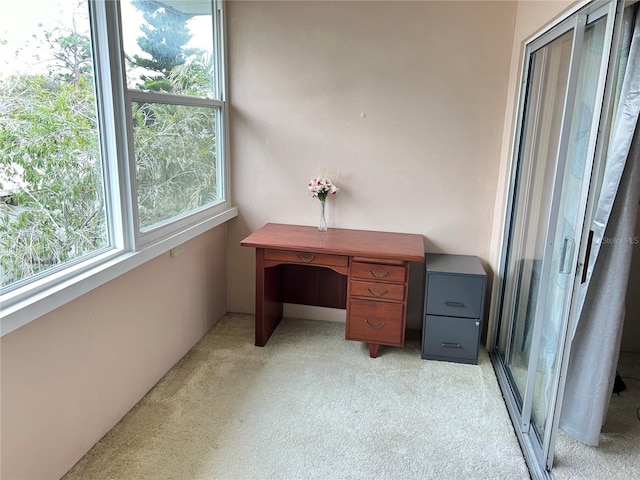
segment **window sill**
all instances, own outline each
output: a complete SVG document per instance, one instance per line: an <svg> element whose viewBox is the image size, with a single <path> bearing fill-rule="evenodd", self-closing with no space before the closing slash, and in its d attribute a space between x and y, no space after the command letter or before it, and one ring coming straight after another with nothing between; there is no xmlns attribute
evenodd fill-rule
<svg viewBox="0 0 640 480"><path fill-rule="evenodd" d="M16 303L7 308L2 308L0 315L0 336L4 336L36 319L108 282L179 245L188 241L205 232L222 224L238 215L237 207L232 207L217 215L189 228L178 234L163 240L137 252L124 252L99 264L85 272Z"/></svg>

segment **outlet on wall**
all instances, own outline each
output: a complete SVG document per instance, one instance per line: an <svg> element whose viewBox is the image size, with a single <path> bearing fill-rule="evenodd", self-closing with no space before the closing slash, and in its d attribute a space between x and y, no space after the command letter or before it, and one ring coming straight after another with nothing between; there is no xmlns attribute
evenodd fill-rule
<svg viewBox="0 0 640 480"><path fill-rule="evenodd" d="M170 257L175 257L179 256L183 254L185 250L185 245L183 244L181 245L180 245L171 249L170 252Z"/></svg>

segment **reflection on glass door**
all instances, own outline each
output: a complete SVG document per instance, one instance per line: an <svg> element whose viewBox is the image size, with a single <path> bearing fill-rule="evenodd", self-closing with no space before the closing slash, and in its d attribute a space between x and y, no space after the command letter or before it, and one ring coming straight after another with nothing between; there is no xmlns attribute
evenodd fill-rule
<svg viewBox="0 0 640 480"><path fill-rule="evenodd" d="M504 376L503 386L516 426L530 445L542 468L550 468L553 457L551 425L558 393L559 369L576 272L577 251L580 243L602 101L611 27L607 22L613 18L611 7L596 13L576 15L528 46L525 89L522 94L520 124L513 177L509 227L506 233L501 299L499 305L495 353Z"/></svg>
<svg viewBox="0 0 640 480"><path fill-rule="evenodd" d="M512 325L500 331L500 341L505 359L505 364L509 366L518 402L522 406L527 383L527 376L541 275L542 262L545 246L547 224L550 212L564 102L566 91L573 38L573 31L569 31L552 43L545 46L532 54L521 148L521 157L518 186L514 206L512 239L507 268L511 282L507 282L503 315L508 315L512 320Z"/></svg>
<svg viewBox="0 0 640 480"><path fill-rule="evenodd" d="M591 164L588 157L593 155L595 149L593 122L599 118L596 103L598 98L600 71L602 65L606 23L606 19L602 18L586 27L581 50L576 53L580 59L575 86L575 94L571 117L567 119L569 132L565 148L561 152L563 161L557 173L560 194L557 209L552 212L547 256L550 266L543 280L539 306L543 310L537 320L540 328L539 343L531 358L536 362L532 385L532 424L541 438L545 438L551 407L555 400L555 390L559 357L558 352L568 316L568 309L575 279L576 254L586 206L586 198L591 172Z"/></svg>

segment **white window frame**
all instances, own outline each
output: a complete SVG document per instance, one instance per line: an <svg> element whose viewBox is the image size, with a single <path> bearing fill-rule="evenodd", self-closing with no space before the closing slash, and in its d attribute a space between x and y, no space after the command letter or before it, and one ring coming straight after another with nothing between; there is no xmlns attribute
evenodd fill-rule
<svg viewBox="0 0 640 480"><path fill-rule="evenodd" d="M174 218L153 226L145 231L141 230L138 212L137 193L137 184L135 174L135 155L133 141L128 144L129 149L128 158L133 159L129 163L129 178L131 178L131 197L129 201L132 206L132 216L135 227L134 233L136 250L142 248L176 232L196 222L206 219L217 206L226 202L226 196L224 172L227 170L223 165L225 142L219 142L215 156L219 159L222 172L218 171L217 179L222 195L214 205L205 205L177 218ZM225 102L217 100L140 91L136 90L129 90L126 95L127 119L128 138L133 139L134 132L132 123L131 104L136 102L162 103L172 105L199 107L215 109L219 112L216 122L216 138L221 138L224 130L222 126L225 109Z"/></svg>
<svg viewBox="0 0 640 480"><path fill-rule="evenodd" d="M96 252L92 255L7 292L0 296L0 337L5 335L74 299L217 226L237 216L239 210L230 203L228 108L226 97L226 50L224 1L213 0L214 57L217 67L217 99L208 101L210 105L220 109L217 125L219 163L222 168L220 200L213 205L204 207L190 214L151 230L146 234L139 233L135 204L135 168L132 152L132 137L127 114L131 100L137 96L127 91L122 43L119 2L107 0L89 0L91 25L94 48L94 64L96 79L96 97L100 110L100 134L103 159L103 172L110 247ZM179 103L190 102L182 96Z"/></svg>

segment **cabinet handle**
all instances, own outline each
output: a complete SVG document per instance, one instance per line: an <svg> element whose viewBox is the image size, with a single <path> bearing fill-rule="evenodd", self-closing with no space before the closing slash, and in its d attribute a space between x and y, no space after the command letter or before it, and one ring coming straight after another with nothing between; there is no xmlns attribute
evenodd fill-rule
<svg viewBox="0 0 640 480"><path fill-rule="evenodd" d="M445 348L462 348L461 344L457 343L447 342L442 342L441 345Z"/></svg>
<svg viewBox="0 0 640 480"><path fill-rule="evenodd" d="M444 302L447 307L462 308L466 308L466 306L464 303L455 301L446 301Z"/></svg>
<svg viewBox="0 0 640 480"><path fill-rule="evenodd" d="M386 270L377 272L371 269L369 269L370 274L374 277L378 279L382 279L389 275L389 271Z"/></svg>
<svg viewBox="0 0 640 480"><path fill-rule="evenodd" d="M386 323L387 322L383 321L379 324L378 325L374 325L370 322L368 318L366 320L365 318L365 323L366 323L372 328L375 330L379 330L379 329L383 328Z"/></svg>
<svg viewBox="0 0 640 480"><path fill-rule="evenodd" d="M369 288L367 288L368 291L372 296L380 298L385 296L388 292L387 290L382 291L384 292L378 293L377 293L373 291Z"/></svg>
<svg viewBox="0 0 640 480"><path fill-rule="evenodd" d="M297 253L298 258L303 262L308 263L314 260L315 259L315 255L314 254L306 253Z"/></svg>

